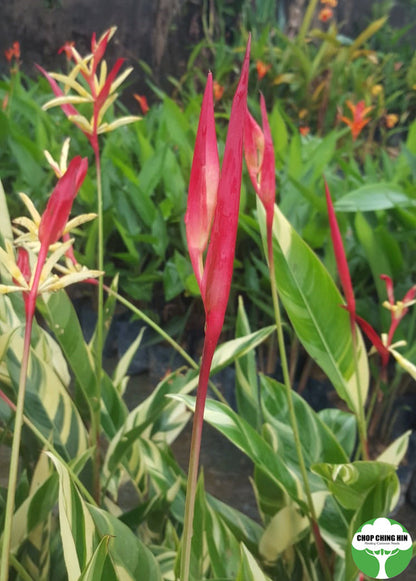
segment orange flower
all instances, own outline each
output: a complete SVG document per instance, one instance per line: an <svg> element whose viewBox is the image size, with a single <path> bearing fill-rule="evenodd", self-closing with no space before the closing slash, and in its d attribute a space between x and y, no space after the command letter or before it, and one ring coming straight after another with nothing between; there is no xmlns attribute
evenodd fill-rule
<svg viewBox="0 0 416 581"><path fill-rule="evenodd" d="M346 104L351 111L353 118L351 119L347 117L339 115L339 119L343 122L350 127L353 139L355 141L365 126L371 119L365 118L368 114L374 107L365 107L365 103L363 100L358 102L355 106L351 101L347 100Z"/></svg>
<svg viewBox="0 0 416 581"><path fill-rule="evenodd" d="M63 52L65 52L67 59L70 60L73 56L73 50L75 46L75 42L73 41L66 41L64 45L58 50L58 54L60 54Z"/></svg>
<svg viewBox="0 0 416 581"><path fill-rule="evenodd" d="M326 22L332 18L333 16L333 10L330 8L326 7L321 10L318 17L320 21L325 22Z"/></svg>
<svg viewBox="0 0 416 581"><path fill-rule="evenodd" d="M137 94L133 94L134 97L138 102L142 110L144 116L145 115L146 115L149 110L150 109L147 101L146 96Z"/></svg>
<svg viewBox="0 0 416 581"><path fill-rule="evenodd" d="M398 115L396 114L387 114L385 117L385 121L386 127L390 129L392 128L398 123L399 119Z"/></svg>
<svg viewBox="0 0 416 581"><path fill-rule="evenodd" d="M264 77L271 68L271 64L266 64L260 60L256 60L256 66L258 78L260 80Z"/></svg>
<svg viewBox="0 0 416 581"><path fill-rule="evenodd" d="M321 4L323 4L325 5L333 8L337 6L338 5L338 1L336 0L321 0Z"/></svg>
<svg viewBox="0 0 416 581"><path fill-rule="evenodd" d="M303 136L307 136L310 132L310 127L308 126L300 126L299 129L300 134Z"/></svg>
<svg viewBox="0 0 416 581"><path fill-rule="evenodd" d="M213 83L213 89L214 99L215 101L219 101L222 97L224 92L224 87L214 80Z"/></svg>
<svg viewBox="0 0 416 581"><path fill-rule="evenodd" d="M16 42L13 42L12 47L9 48L4 51L5 56L8 62L12 62L10 61L14 58L13 57L17 60L20 59L20 45L18 41L14 41Z"/></svg>

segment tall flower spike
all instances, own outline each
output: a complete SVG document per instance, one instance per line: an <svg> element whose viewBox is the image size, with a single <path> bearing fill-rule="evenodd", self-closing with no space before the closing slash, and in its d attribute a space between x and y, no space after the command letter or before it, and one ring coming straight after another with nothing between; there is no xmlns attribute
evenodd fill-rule
<svg viewBox="0 0 416 581"><path fill-rule="evenodd" d="M248 84L250 43L249 39L240 79L234 96L227 135L221 172L218 188L215 211L202 281L202 294L204 298L207 326L206 339L209 331L211 336L210 340L217 342L223 323L231 285L238 223L241 185L244 129Z"/></svg>
<svg viewBox="0 0 416 581"><path fill-rule="evenodd" d="M209 73L204 94L197 133L190 179L187 209L185 217L187 244L193 268L203 297L202 283L203 267L203 258L208 242L217 200L217 191L220 177L220 173L214 115L212 74Z"/></svg>
<svg viewBox="0 0 416 581"><path fill-rule="evenodd" d="M106 31L97 42L95 32L91 41L91 53L82 58L73 44L67 43L59 51L65 51L67 57L74 59L74 67L68 75L47 72L41 67L36 65L38 69L47 79L56 97L43 106L44 110L56 106L60 106L66 115L88 138L95 152L98 148L98 135L124 125L140 119L136 116L126 116L109 123L103 122L104 115L117 98L116 90L130 73L132 68L127 69L117 77L119 71L124 61L122 57L118 59L111 70L107 75L107 66L104 57L108 42L115 32L116 28L114 27ZM89 120L78 112L74 105L90 102L93 106L92 116ZM64 89L59 86L58 82L63 83ZM76 78L81 76L79 82ZM70 90L75 92L70 94Z"/></svg>
<svg viewBox="0 0 416 581"><path fill-rule="evenodd" d="M191 442L180 571L181 581L188 581L190 562L192 529L204 410L212 359L222 328L231 285L238 222L241 182L244 128L248 83L250 41L249 37L240 79L233 101L226 141L221 174L218 180L218 168L212 97L212 76L208 76L207 87L204 96L191 175L186 218L187 236L192 263L200 288L206 315L205 336L199 377ZM203 253L209 239L205 267L203 261Z"/></svg>

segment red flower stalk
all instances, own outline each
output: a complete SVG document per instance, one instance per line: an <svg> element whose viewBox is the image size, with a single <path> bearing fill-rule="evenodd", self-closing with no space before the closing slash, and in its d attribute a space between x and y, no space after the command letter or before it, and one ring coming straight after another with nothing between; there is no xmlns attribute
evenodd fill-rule
<svg viewBox="0 0 416 581"><path fill-rule="evenodd" d="M353 140L355 141L365 126L369 123L370 119L366 118L368 114L374 107L365 107L365 102L362 100L355 105L351 101L347 100L346 103L348 107L352 113L352 119L345 116L340 115L339 119L349 126L352 134Z"/></svg>
<svg viewBox="0 0 416 581"><path fill-rule="evenodd" d="M206 316L205 337L198 385L191 443L180 572L181 581L188 581L193 517L205 402L212 359L222 328L231 285L238 221L241 183L244 127L248 85L250 38L249 39L241 75L233 101L220 176L214 121L212 74L208 75L199 122L190 179L187 211L185 216L187 239L191 260L201 292ZM205 265L203 255L208 244Z"/></svg>
<svg viewBox="0 0 416 581"><path fill-rule="evenodd" d="M275 195L276 186L275 181L275 162L274 151L270 127L268 120L265 101L261 93L260 101L263 131L251 115L247 109L245 120L244 143L245 160L253 186L265 209L266 213L267 238L269 258L270 263L272 260L272 230L274 213Z"/></svg>

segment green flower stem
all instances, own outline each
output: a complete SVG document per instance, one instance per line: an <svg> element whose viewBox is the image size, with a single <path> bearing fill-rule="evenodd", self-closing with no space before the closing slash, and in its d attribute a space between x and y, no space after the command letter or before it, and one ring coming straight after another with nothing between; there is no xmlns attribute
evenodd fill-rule
<svg viewBox="0 0 416 581"><path fill-rule="evenodd" d="M309 484L308 476L303 456L297 420L292 395L292 390L286 353L277 288L272 244L268 244L268 258L273 306L276 324L278 343L284 382L288 404L290 424L292 428L297 455L308 506L312 530L314 536L319 558L324 575L325 581L331 581L330 569L326 557L324 544L319 529L317 515L315 509Z"/></svg>
<svg viewBox="0 0 416 581"><path fill-rule="evenodd" d="M15 497L17 482L21 436L23 423L23 417L24 405L30 349L30 345L34 314L34 305L33 308L29 308L27 313L24 340L24 346L19 381L12 446L10 462L8 486L5 515L2 550L0 568L0 581L8 581L9 561L13 516L15 504Z"/></svg>
<svg viewBox="0 0 416 581"><path fill-rule="evenodd" d="M99 277L98 284L97 329L95 351L96 391L94 399L90 402L92 407L91 427L90 436L90 444L95 447L95 455L93 463L93 495L98 503L100 499L100 467L101 461L99 440L101 431L101 393L102 371L103 333L103 277ZM98 231L98 260L97 269L102 272L104 268L104 245L103 222L103 203L102 180L100 154L98 146L94 148L95 156L97 186L97 209Z"/></svg>
<svg viewBox="0 0 416 581"><path fill-rule="evenodd" d="M109 287L105 285L104 286L107 293L115 297L119 302L125 306L154 330L181 355L186 362L195 370L199 369L199 366L189 354L155 322L128 300ZM210 387L218 399L224 404L229 405L227 401L215 385L214 383L209 382Z"/></svg>

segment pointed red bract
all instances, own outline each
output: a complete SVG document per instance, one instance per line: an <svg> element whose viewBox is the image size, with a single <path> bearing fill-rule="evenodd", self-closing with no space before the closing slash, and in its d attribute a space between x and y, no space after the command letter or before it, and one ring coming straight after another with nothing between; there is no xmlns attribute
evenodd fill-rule
<svg viewBox="0 0 416 581"><path fill-rule="evenodd" d="M190 178L187 209L185 217L187 244L192 264L201 292L202 297L204 297L202 286L203 262L203 255L208 243L213 218L217 201L217 192L220 175L219 162L214 117L212 75L209 73L203 98L195 146Z"/></svg>
<svg viewBox="0 0 416 581"><path fill-rule="evenodd" d="M269 258L271 261L272 253L272 231L276 190L275 175L275 163L274 150L264 97L261 93L260 100L263 130L260 127L247 110L245 122L244 143L245 158L250 177L256 192L264 207L266 212L267 241Z"/></svg>
<svg viewBox="0 0 416 581"><path fill-rule="evenodd" d="M339 276L341 284L350 314L354 319L356 310L355 305L355 299L353 290L347 261L341 235L337 221L332 201L328 186L325 180L325 187L328 215L330 228L333 247Z"/></svg>
<svg viewBox="0 0 416 581"><path fill-rule="evenodd" d="M74 199L85 177L88 166L87 158L82 158L78 156L71 161L67 170L58 182L50 197L39 226L39 238L41 245L48 248L61 237L66 224L67 223Z"/></svg>
<svg viewBox="0 0 416 581"><path fill-rule="evenodd" d="M242 170L243 142L248 84L250 43L249 39L240 79L234 96L227 136L220 179L218 187L217 200L210 241L208 248L202 282L203 293L206 316L207 334L209 330L213 342L218 341L223 323L230 290L233 268L239 211Z"/></svg>

